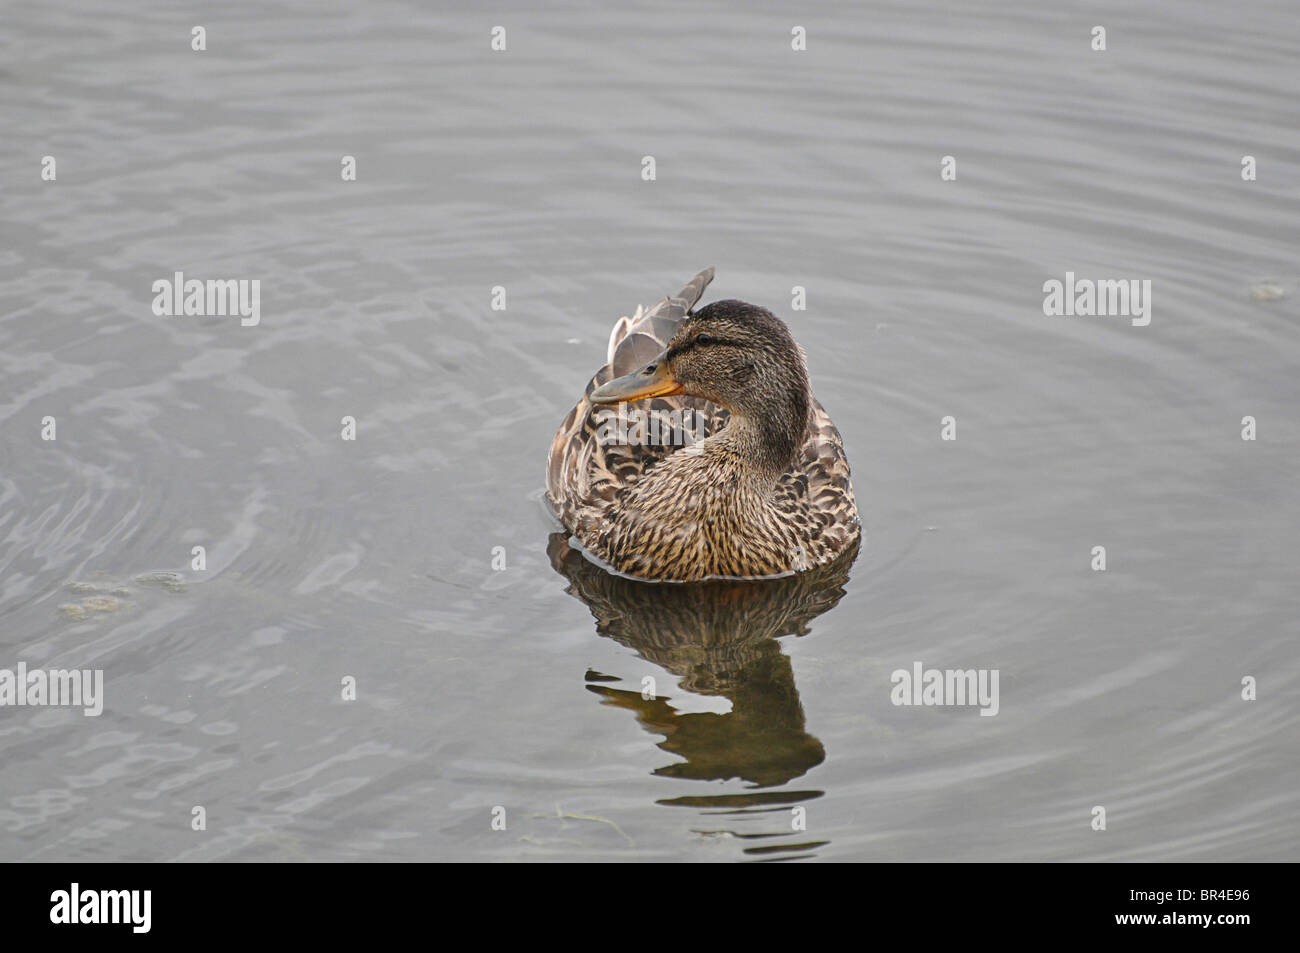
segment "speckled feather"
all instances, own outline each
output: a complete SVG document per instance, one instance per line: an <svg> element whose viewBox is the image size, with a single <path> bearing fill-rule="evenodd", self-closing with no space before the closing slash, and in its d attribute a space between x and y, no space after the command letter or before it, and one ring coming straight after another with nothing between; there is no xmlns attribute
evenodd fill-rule
<svg viewBox="0 0 1300 953"><path fill-rule="evenodd" d="M636 370L664 350L713 278L712 268L700 273L679 293L614 324L605 365L597 372L553 439L548 462L548 497L561 521L586 549L624 573L651 579L693 580L711 576L750 577L800 571L830 562L859 539L860 527L841 436L821 405L810 394L808 431L791 465L770 485L756 485L746 455L707 437L722 434L730 417L726 409L704 398L678 395L639 401L627 406L658 419L661 433L671 435L657 443L622 443L599 440L602 418L614 409L593 405L588 397L596 387Z"/></svg>

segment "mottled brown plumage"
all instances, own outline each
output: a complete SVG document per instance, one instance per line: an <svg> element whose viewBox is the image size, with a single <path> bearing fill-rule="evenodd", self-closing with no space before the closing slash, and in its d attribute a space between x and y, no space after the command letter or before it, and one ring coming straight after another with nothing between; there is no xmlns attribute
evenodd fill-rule
<svg viewBox="0 0 1300 953"><path fill-rule="evenodd" d="M682 292L615 324L607 360L555 436L548 461L548 496L562 522L586 549L621 572L644 578L683 581L714 577L753 577L800 571L830 562L859 538L860 527L841 437L809 387L803 356L783 322L764 309L738 301L722 301L691 311L714 274L711 268L697 275ZM620 428L619 412L631 419ZM612 405L628 400L625 412Z"/></svg>

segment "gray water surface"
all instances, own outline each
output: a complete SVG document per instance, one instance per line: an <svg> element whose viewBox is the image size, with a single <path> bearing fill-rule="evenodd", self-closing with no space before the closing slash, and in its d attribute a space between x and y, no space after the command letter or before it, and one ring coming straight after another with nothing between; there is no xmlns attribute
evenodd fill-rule
<svg viewBox="0 0 1300 953"><path fill-rule="evenodd" d="M10 6L0 36L0 667L103 669L105 711L0 707L0 860L1300 860L1300 666L1298 609L1300 25L1293 3L828 3L795 15L784 4L600 6L458 12L410 2L224 3L207 11L65 2ZM863 549L843 577L691 600L624 588L569 562L540 498L549 440L603 356L611 322L713 265L719 273L704 300L738 296L780 313L806 351L815 391L844 434L865 529ZM1000 671L1000 712L893 706L891 673L913 665ZM1043 315L1043 282L1066 275L1152 281L1151 321ZM154 280L187 277L261 280L261 319L153 314ZM1094 24L1107 26L1107 51L1089 48ZM807 51L791 50L792 26L807 28ZM356 157L357 181L340 179L342 156ZM1242 181L1242 156L1256 157L1258 180ZM957 159L956 181L940 180L942 156ZM496 24L507 27L507 51L489 48ZM207 50L190 49L194 24L206 26Z"/></svg>

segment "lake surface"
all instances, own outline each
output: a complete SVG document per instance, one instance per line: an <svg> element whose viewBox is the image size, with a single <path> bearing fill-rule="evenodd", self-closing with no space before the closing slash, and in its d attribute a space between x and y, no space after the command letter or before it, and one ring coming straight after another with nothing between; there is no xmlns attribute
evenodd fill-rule
<svg viewBox="0 0 1300 953"><path fill-rule="evenodd" d="M690 3L461 13L413 3L223 3L200 21L178 7L106 16L91 2L13 6L0 39L4 129L0 144L0 667L102 669L104 711L0 707L0 860L1300 860L1300 424L1300 115L1296 95L1300 24L1288 2L1050 5L824 4L795 18L777 3L748 4L744 15ZM866 534L855 563L832 578L727 587L697 597L614 581L570 560L540 497L550 438L603 358L610 324L712 264L719 271L704 300L741 297L782 314L805 349L815 390L844 435ZM894 706L891 673L914 666L999 671L999 709ZM1149 325L1121 316L1045 316L1043 285L1078 278L1151 280ZM187 278L260 280L260 318L154 314L154 281ZM505 25L507 50L491 50L492 26Z"/></svg>

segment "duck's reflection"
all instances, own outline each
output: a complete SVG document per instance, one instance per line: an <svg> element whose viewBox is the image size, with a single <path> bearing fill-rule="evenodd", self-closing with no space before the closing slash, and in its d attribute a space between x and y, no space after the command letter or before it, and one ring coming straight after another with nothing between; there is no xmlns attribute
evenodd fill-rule
<svg viewBox="0 0 1300 953"><path fill-rule="evenodd" d="M643 697L639 677L633 690L615 688L607 683L622 679L588 671L587 687L607 704L632 711L645 729L664 738L657 746L683 759L656 769L656 775L697 780L744 779L757 788L775 788L803 775L826 758L822 743L808 731L790 663L777 640L780 636L806 634L810 621L838 604L857 547L826 567L782 579L663 584L641 582L607 573L568 545L566 534L552 534L548 549L553 567L571 582L567 591L587 604L596 620L596 631L636 651L640 656L678 677L682 689L701 695L725 697L731 704L730 712L679 712L662 693L651 699ZM662 800L658 803L743 813L776 812L789 834L790 805L822 795L816 790L750 791L738 794L693 796ZM765 857L770 851L783 857L816 847L816 842L748 848L747 853ZM731 830L724 832L745 838L780 836Z"/></svg>

